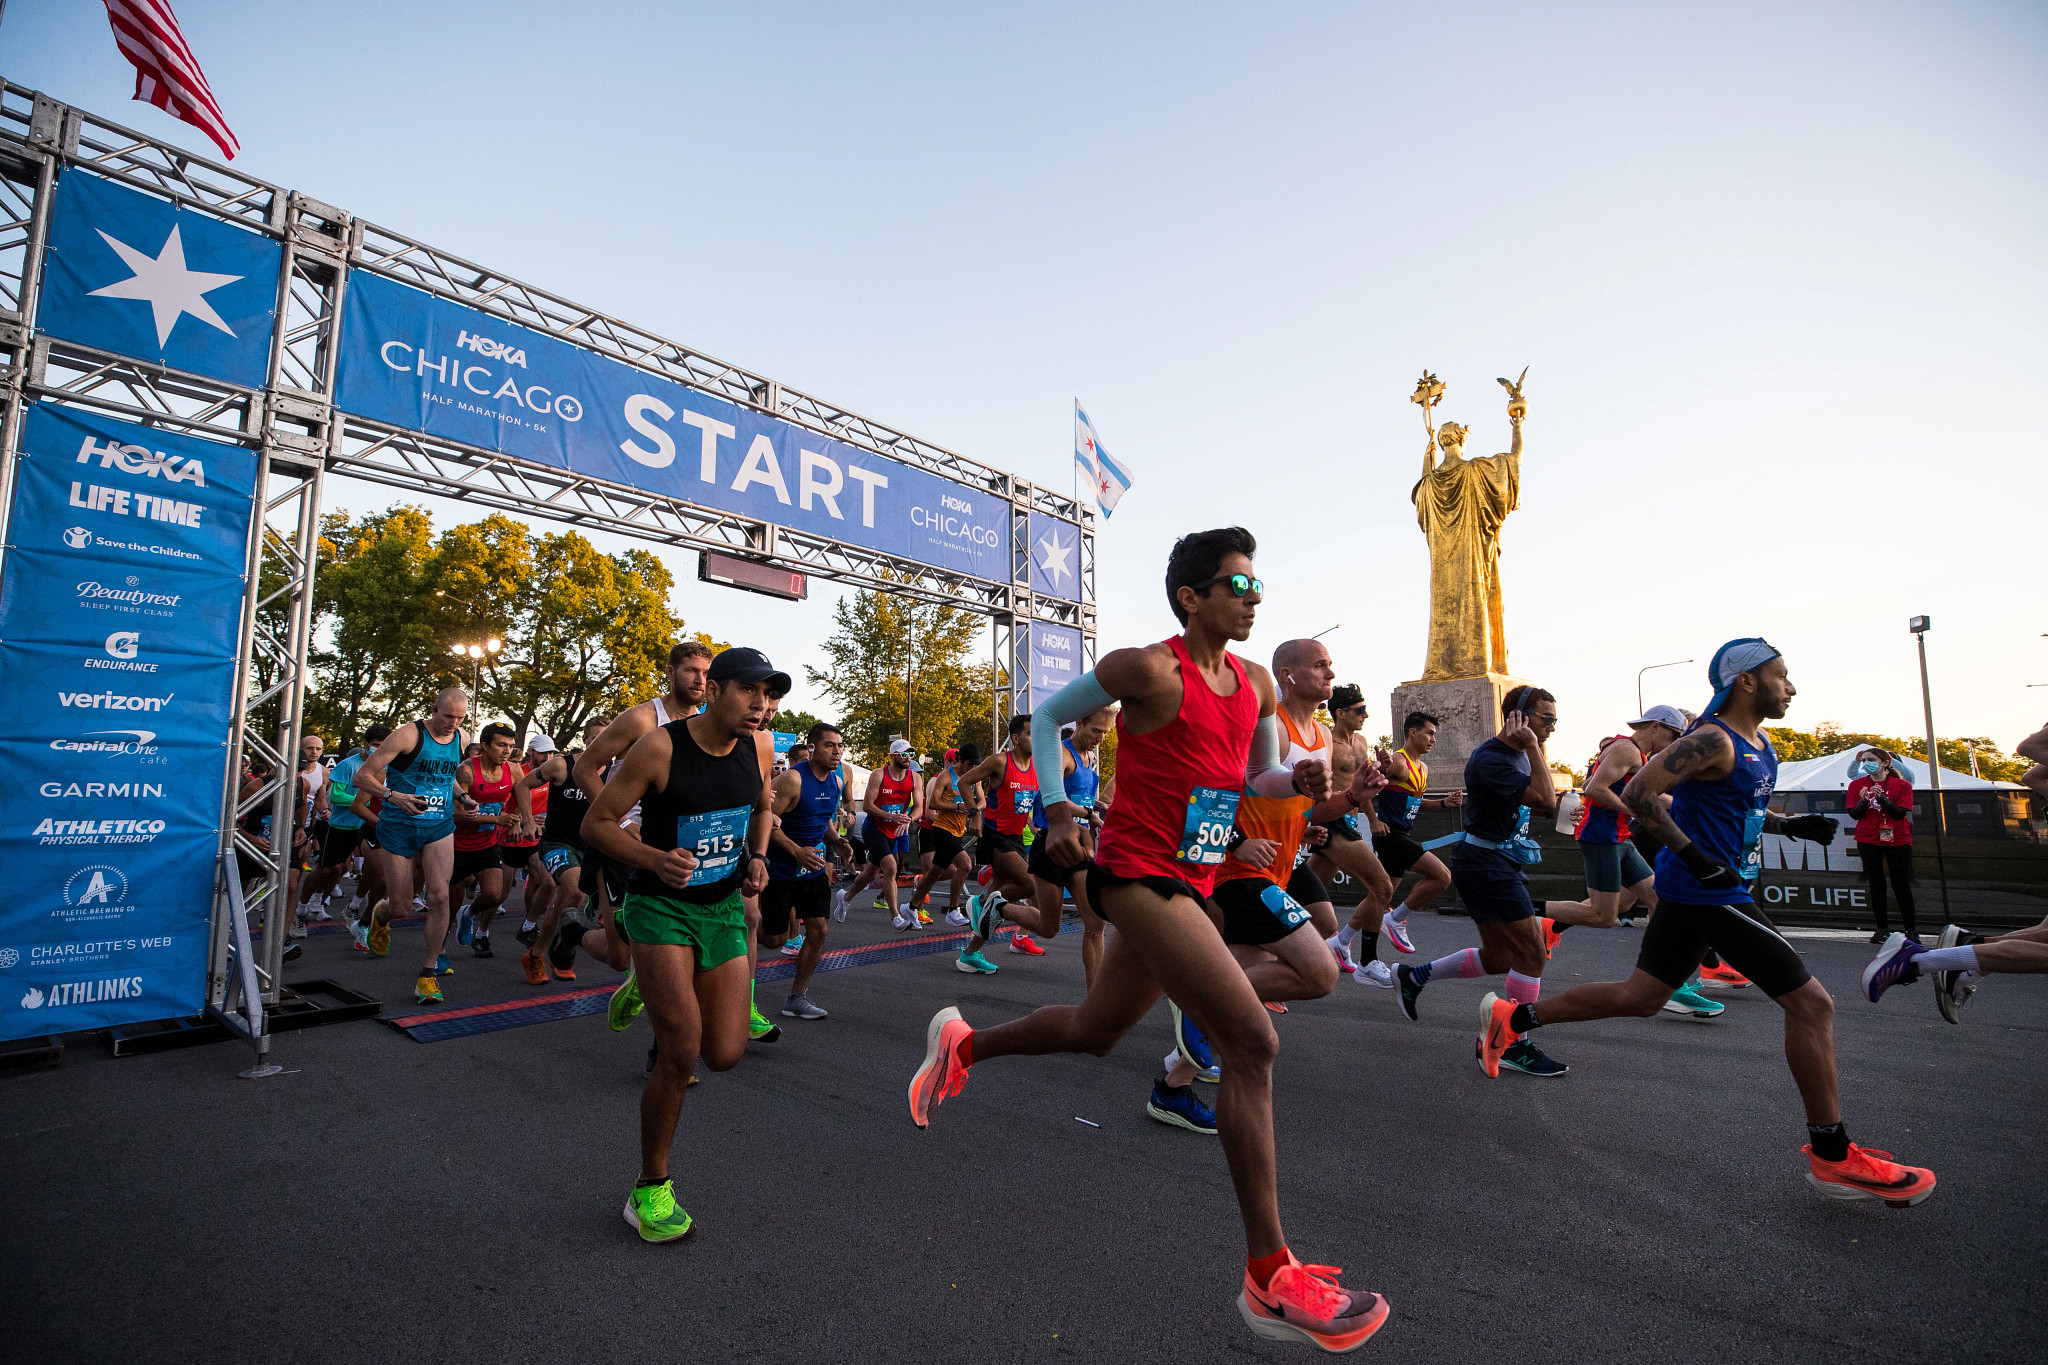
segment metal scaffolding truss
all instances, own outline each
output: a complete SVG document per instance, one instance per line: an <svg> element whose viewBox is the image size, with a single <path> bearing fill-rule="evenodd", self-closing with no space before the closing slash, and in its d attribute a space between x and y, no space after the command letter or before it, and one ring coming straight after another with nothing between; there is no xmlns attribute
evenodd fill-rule
<svg viewBox="0 0 2048 1365"><path fill-rule="evenodd" d="M225 742L229 779L220 824L223 867L237 850L264 865L248 907L281 928L290 842L265 852L238 830L237 818L269 809L272 829L289 828L311 641L322 481L328 473L674 547L736 553L839 583L969 609L993 621L998 732L1029 690L1028 623L1036 618L1080 630L1085 660L1094 659L1096 566L1094 506L897 430L883 423L268 182L262 181L21 87L0 82L0 518L9 506L21 424L28 402L48 401L98 410L129 421L252 448L259 456L256 527L249 542L233 730ZM341 307L352 272L371 271L990 494L1011 505L1011 567L1006 581L979 578L687 502L333 412ZM283 249L268 377L262 389L245 388L38 334L33 310L57 174L82 169L276 239ZM277 1003L283 934L266 933L255 962L259 998L233 1013L242 973L230 969L234 938L226 875L216 905L208 999L212 1010L264 1050L262 1003ZM1032 592L1027 531L1032 515L1057 518L1077 530L1081 602ZM240 796L235 779L247 755L270 767L271 778Z"/></svg>

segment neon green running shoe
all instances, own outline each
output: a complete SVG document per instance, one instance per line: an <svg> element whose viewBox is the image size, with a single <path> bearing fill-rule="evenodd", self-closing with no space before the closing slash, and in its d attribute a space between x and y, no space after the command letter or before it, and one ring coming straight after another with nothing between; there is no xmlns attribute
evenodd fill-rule
<svg viewBox="0 0 2048 1365"><path fill-rule="evenodd" d="M1698 989L1698 978L1696 977L1675 990L1662 1007L1664 1011L1700 1019L1712 1019L1725 1011L1725 1005L1700 993Z"/></svg>
<svg viewBox="0 0 2048 1365"><path fill-rule="evenodd" d="M675 1202L672 1180L665 1180L655 1185L637 1185L630 1193L623 1211L624 1220L636 1230L644 1242L659 1243L681 1239L688 1236L693 1227L692 1217Z"/></svg>
<svg viewBox="0 0 2048 1365"><path fill-rule="evenodd" d="M629 970L624 980L613 993L609 1000L607 1015L610 1028L614 1031L624 1031L642 1011L644 1003L637 986L636 972Z"/></svg>
<svg viewBox="0 0 2048 1365"><path fill-rule="evenodd" d="M749 1035L750 1041L773 1042L778 1040L781 1034L780 1026L767 1019L756 1007L750 1006L750 1016Z"/></svg>

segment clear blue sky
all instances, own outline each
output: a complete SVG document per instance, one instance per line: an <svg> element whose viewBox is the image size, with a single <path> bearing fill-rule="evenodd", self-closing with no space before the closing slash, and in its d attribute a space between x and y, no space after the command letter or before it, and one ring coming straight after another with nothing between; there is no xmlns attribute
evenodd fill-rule
<svg viewBox="0 0 2048 1365"><path fill-rule="evenodd" d="M1170 633L1159 575L1176 533L1239 520L1260 536L1268 599L1249 653L1342 622L1327 643L1383 721L1388 689L1420 671L1426 626L1427 556L1407 498L1424 444L1409 392L1424 366L1449 382L1445 414L1473 427L1473 454L1505 448L1499 376L1531 367L1523 504L1504 534L1511 667L1557 692L1565 720L1552 752L1574 758L1633 714L1638 667L1693 656L1699 663L1652 676L1647 698L1699 707L1705 659L1728 636L1763 633L1786 651L1801 692L1788 723L1917 733L1920 696L1906 617L1930 612L1938 726L2012 745L2048 712L2048 625L2039 577L2048 327L2048 11L2025 4L1082 6L361 3L343 8L180 0L179 14L243 147L242 167L995 464L1065 486L1074 395L1138 482L1101 539L1102 639L1114 646ZM137 103L97 3L11 0L0 33L0 70L12 79L197 149L200 135ZM794 673L829 626L827 600L793 606L697 585L686 557L672 556L689 625L760 645ZM338 483L332 502L360 510L390 501L384 490Z"/></svg>

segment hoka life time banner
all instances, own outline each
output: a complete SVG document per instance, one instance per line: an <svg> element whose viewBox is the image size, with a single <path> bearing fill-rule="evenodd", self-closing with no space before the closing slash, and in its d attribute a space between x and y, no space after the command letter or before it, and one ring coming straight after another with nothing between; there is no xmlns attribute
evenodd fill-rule
<svg viewBox="0 0 2048 1365"><path fill-rule="evenodd" d="M257 456L251 451L40 404L27 413L0 594L0 769L0 861L8 868L9 894L0 900L0 1040L198 1014L204 1006L208 931Z"/></svg>
<svg viewBox="0 0 2048 1365"><path fill-rule="evenodd" d="M361 417L978 577L1007 582L1010 577L1009 505L998 497L719 398L516 324L361 270L349 276L344 310L335 406Z"/></svg>

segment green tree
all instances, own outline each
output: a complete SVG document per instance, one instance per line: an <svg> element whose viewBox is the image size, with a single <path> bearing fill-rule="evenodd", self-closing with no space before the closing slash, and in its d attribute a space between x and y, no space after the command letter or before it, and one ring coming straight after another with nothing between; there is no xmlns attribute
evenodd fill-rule
<svg viewBox="0 0 2048 1365"><path fill-rule="evenodd" d="M1811 733L1780 727L1764 727L1782 761L1800 761L1870 746L1881 747L1902 757L1925 760L1925 737L1904 738L1873 733L1845 731L1832 722L1820 722ZM1970 773L1973 750L1978 774L1988 780L2018 781L2030 765L2024 760L2006 756L1995 742L1986 737L1936 737L1941 768L1962 773Z"/></svg>
<svg viewBox="0 0 2048 1365"><path fill-rule="evenodd" d="M803 710L786 709L779 712L772 727L777 732L805 737L813 725L823 722L823 718Z"/></svg>
<svg viewBox="0 0 2048 1365"><path fill-rule="evenodd" d="M446 676L449 643L441 627L436 603L431 518L423 508L400 506L352 522L345 511L323 517L325 538L335 547L316 576L315 605L317 619L334 621L327 646L311 653L315 690L306 703L309 723L349 747L370 723L416 712Z"/></svg>
<svg viewBox="0 0 2048 1365"><path fill-rule="evenodd" d="M889 735L903 733L921 753L947 748L966 723L974 724L980 741L987 742L991 665L971 663L968 653L980 634L981 618L963 608L921 602L884 591L864 590L842 599L834 608L835 633L822 646L830 667L822 670L806 666L807 679L837 705L850 752L869 767L885 759Z"/></svg>

